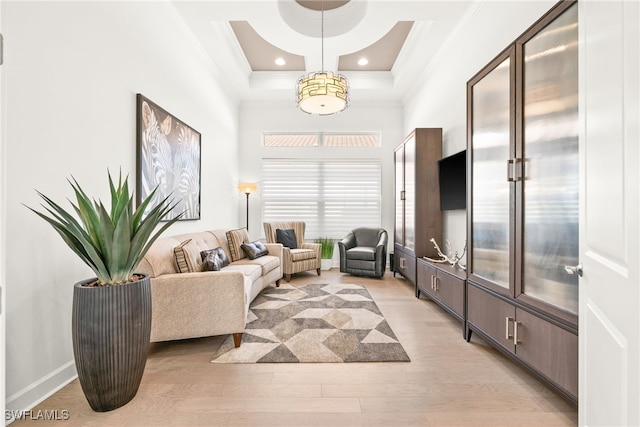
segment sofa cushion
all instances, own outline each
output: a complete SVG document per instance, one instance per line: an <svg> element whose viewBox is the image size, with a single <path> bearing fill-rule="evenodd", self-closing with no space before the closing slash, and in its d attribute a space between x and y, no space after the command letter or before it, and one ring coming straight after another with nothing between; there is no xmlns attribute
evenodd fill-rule
<svg viewBox="0 0 640 427"><path fill-rule="evenodd" d="M268 254L268 250L265 245L258 241L254 241L256 242L244 243L240 246L250 260L253 260Z"/></svg>
<svg viewBox="0 0 640 427"><path fill-rule="evenodd" d="M376 253L376 248L370 247L357 246L347 250L346 253L346 259L357 260L375 261Z"/></svg>
<svg viewBox="0 0 640 427"><path fill-rule="evenodd" d="M291 258L293 262L300 261L309 259L313 259L317 257L317 253L315 250L307 249L291 249Z"/></svg>
<svg viewBox="0 0 640 427"><path fill-rule="evenodd" d="M177 246L173 250L178 273L183 273L200 271L201 266L197 254L197 249L193 243L192 245L192 239L188 239L183 241Z"/></svg>
<svg viewBox="0 0 640 427"><path fill-rule="evenodd" d="M231 262L237 261L246 257L246 255L242 249L241 245L246 242L250 242L248 231L245 227L240 229L230 230L226 232L227 239L231 256Z"/></svg>
<svg viewBox="0 0 640 427"><path fill-rule="evenodd" d="M291 229L282 230L284 229L276 229L276 243L281 243L282 245L291 249L297 249L297 243L295 231Z"/></svg>
<svg viewBox="0 0 640 427"><path fill-rule="evenodd" d="M250 278L252 282L256 281L261 278L262 273L262 269L260 265L244 262L240 263L233 263L223 269L223 271L240 271L244 275Z"/></svg>
<svg viewBox="0 0 640 427"><path fill-rule="evenodd" d="M230 264L229 261L224 250L220 247L213 249L209 250L201 251L202 265L202 271L218 271Z"/></svg>
<svg viewBox="0 0 640 427"><path fill-rule="evenodd" d="M261 257L254 260L244 259L237 262L234 264L240 265L244 264L255 265L259 265L261 268L263 276L267 274L280 266L280 257L270 255L266 255Z"/></svg>

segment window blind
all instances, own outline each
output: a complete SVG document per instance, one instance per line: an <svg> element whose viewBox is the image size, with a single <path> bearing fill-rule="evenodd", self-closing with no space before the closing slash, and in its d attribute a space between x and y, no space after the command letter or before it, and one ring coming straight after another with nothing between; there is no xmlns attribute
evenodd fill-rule
<svg viewBox="0 0 640 427"><path fill-rule="evenodd" d="M267 222L294 220L304 221L306 225L305 238L310 239L321 237L340 239L348 232L357 227L381 227L381 166L378 160L363 161L345 160L325 160L263 159L262 164L261 194L262 198L262 221Z"/></svg>

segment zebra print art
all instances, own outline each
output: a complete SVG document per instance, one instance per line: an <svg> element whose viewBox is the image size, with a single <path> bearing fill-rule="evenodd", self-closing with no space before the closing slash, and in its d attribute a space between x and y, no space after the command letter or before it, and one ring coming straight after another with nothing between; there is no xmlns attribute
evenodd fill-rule
<svg viewBox="0 0 640 427"><path fill-rule="evenodd" d="M151 209L167 196L177 205L162 220L169 220L184 212L183 220L193 220L200 219L201 135L196 131L140 94L137 94L137 120L138 156L137 195L138 201L145 199L157 186L158 190L146 211Z"/></svg>

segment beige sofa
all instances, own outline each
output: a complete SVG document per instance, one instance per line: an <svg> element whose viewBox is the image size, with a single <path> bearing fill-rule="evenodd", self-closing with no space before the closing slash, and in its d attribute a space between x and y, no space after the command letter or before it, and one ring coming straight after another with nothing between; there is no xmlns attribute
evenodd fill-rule
<svg viewBox="0 0 640 427"><path fill-rule="evenodd" d="M232 260L225 230L213 230L160 238L156 240L139 265L137 272L147 274L151 277L152 299L152 317L151 342L193 338L226 334L233 334L236 347L240 346L250 302L265 288L271 285L278 286L282 275L282 244L266 244L269 254L252 260L246 258L234 261L219 271L203 271L179 273L173 250L186 240L191 239L188 244L191 252L199 253L208 249L223 248L230 261Z"/></svg>

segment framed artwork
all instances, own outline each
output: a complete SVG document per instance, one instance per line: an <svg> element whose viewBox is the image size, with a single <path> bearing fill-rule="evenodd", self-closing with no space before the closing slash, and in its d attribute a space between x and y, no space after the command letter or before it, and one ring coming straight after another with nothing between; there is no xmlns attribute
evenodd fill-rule
<svg viewBox="0 0 640 427"><path fill-rule="evenodd" d="M137 200L138 204L156 188L158 189L147 210L151 210L159 202L166 197L170 198L176 206L162 219L169 220L185 212L181 220L200 220L201 183L201 134L142 95L137 93L136 129L137 133Z"/></svg>

